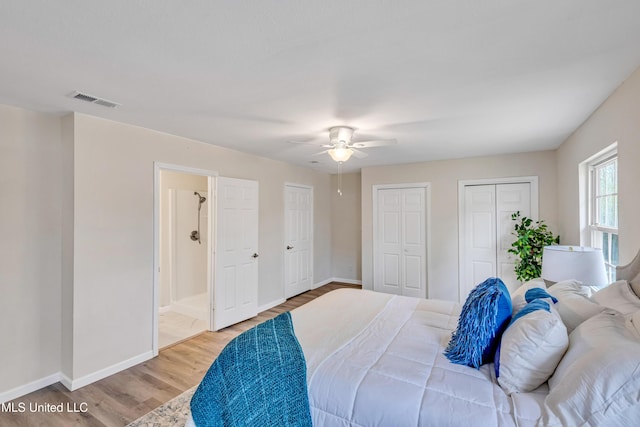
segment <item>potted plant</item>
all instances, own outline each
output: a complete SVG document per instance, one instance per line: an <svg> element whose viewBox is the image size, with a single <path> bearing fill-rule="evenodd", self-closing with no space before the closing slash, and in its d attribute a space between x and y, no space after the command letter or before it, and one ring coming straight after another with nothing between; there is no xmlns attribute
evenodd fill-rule
<svg viewBox="0 0 640 427"><path fill-rule="evenodd" d="M543 220L535 221L527 217L521 216L519 211L511 215L511 219L516 222L513 234L517 237L508 252L518 256L519 260L515 266L515 272L518 280L525 281L541 276L543 247L560 243L560 236L554 236Z"/></svg>

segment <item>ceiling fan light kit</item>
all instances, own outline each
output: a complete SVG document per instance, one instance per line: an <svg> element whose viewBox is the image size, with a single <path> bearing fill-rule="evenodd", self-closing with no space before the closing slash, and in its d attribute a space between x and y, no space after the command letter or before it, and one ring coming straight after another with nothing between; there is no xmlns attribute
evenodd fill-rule
<svg viewBox="0 0 640 427"><path fill-rule="evenodd" d="M352 141L355 128L347 126L334 126L329 129L329 143L319 144L327 149L315 154L320 155L328 153L333 160L338 163L343 163L349 160L352 155L360 159L367 157L367 153L361 151L361 149L393 145L397 144L397 140L393 139L385 139L361 141ZM296 141L292 140L291 143L300 143L314 145L318 144L304 141Z"/></svg>
<svg viewBox="0 0 640 427"><path fill-rule="evenodd" d="M335 162L346 162L350 158L353 153L352 149L344 147L338 147L327 150L327 152Z"/></svg>
<svg viewBox="0 0 640 427"><path fill-rule="evenodd" d="M327 150L327 152L335 162L344 162L348 160L354 152L349 146L353 135L354 129L350 127L342 126L337 126L329 128L330 138L330 143L333 148Z"/></svg>
<svg viewBox="0 0 640 427"><path fill-rule="evenodd" d="M353 142L352 139L355 129L347 126L335 126L330 128L329 127L330 144L325 146L330 148L327 152L333 160L340 163L348 160L352 154L359 158L365 158L367 154L359 150L361 148L366 148L393 145L397 143L396 139L381 140L363 141Z"/></svg>

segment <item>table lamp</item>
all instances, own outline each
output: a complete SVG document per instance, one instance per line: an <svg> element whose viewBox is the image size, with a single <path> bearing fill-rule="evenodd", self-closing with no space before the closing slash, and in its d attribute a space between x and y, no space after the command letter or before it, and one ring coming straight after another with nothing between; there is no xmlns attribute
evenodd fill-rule
<svg viewBox="0 0 640 427"><path fill-rule="evenodd" d="M583 285L597 288L602 287L608 284L608 280L605 267L603 255L601 249L589 247L553 245L544 247L543 251L541 276L547 282L557 282L572 279L582 282Z"/></svg>

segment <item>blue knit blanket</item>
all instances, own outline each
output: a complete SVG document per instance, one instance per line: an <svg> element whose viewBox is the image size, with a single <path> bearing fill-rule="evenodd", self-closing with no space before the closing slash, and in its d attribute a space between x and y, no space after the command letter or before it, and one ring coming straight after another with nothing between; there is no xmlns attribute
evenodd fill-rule
<svg viewBox="0 0 640 427"><path fill-rule="evenodd" d="M215 426L312 426L307 390L305 359L299 343L294 333L290 314L286 312L273 319L267 321L241 334L228 344L211 366L196 391L191 401L191 409L194 422L198 427Z"/></svg>

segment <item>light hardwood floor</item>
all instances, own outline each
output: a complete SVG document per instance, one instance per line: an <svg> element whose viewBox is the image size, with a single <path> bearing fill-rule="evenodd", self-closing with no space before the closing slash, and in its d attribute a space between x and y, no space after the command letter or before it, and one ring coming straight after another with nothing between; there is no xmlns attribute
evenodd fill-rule
<svg viewBox="0 0 640 427"><path fill-rule="evenodd" d="M229 341L242 332L281 313L298 307L332 290L345 287L360 288L360 286L337 283L331 283L317 289L298 295L271 309L261 313L256 317L216 332L205 332L195 337L160 351L160 356L75 391L71 392L58 383L14 400L15 408L19 408L19 403L23 403L26 409L24 413L0 412L0 427L25 426L112 426L122 427L164 403L200 382L211 363ZM47 404L64 406L65 411L61 413L29 412L30 405ZM88 408L86 412L67 412L67 404L70 409Z"/></svg>

